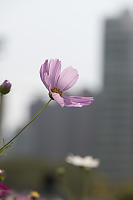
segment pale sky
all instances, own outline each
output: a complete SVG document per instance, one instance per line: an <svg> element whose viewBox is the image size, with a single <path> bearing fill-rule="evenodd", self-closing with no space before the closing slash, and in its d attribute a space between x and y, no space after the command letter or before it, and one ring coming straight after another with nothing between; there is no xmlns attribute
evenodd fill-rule
<svg viewBox="0 0 133 200"><path fill-rule="evenodd" d="M47 90L40 81L39 70L42 63L48 58L59 58L62 62L63 69L64 67L72 66L78 70L80 76L78 81L74 87L76 91L84 87L90 90L95 90L101 88L102 84L102 52L103 22L105 18L119 15L126 8L132 11L133 5L133 0L113 0L109 1L105 0L96 1L86 0L0 0L0 37L5 38L6 42L3 51L0 55L0 67L1 71L0 76L0 83L6 79L10 80L12 83L12 90L10 94L5 97L7 103L4 124L4 133L9 129L12 130L19 126L22 122L27 120L28 108L29 103L33 101L37 95L47 100Z"/></svg>

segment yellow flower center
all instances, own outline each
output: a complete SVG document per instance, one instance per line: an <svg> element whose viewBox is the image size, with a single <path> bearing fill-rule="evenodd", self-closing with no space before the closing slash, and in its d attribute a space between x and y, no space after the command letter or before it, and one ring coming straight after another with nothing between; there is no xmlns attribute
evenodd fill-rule
<svg viewBox="0 0 133 200"><path fill-rule="evenodd" d="M62 91L61 90L56 88L52 88L51 91L55 93L58 93L61 97L62 95Z"/></svg>
<svg viewBox="0 0 133 200"><path fill-rule="evenodd" d="M30 194L30 197L33 198L39 198L40 196L38 192L34 191L33 190Z"/></svg>

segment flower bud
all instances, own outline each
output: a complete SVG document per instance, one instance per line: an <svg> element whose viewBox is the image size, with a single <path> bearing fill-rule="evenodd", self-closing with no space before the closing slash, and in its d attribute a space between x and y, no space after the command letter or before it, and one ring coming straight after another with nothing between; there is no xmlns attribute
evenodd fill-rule
<svg viewBox="0 0 133 200"><path fill-rule="evenodd" d="M10 92L11 87L11 83L7 80L5 80L0 86L0 93L4 95Z"/></svg>
<svg viewBox="0 0 133 200"><path fill-rule="evenodd" d="M5 171L1 169L0 170L0 181L4 181L5 177Z"/></svg>

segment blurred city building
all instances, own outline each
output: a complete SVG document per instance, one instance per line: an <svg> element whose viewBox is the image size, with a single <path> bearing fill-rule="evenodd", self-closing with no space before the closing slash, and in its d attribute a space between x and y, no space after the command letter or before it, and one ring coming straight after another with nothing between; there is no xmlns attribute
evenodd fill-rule
<svg viewBox="0 0 133 200"><path fill-rule="evenodd" d="M108 174L111 178L128 179L133 178L132 170L133 168L133 19L128 11L124 11L121 15L115 18L107 19L105 22L104 49L104 89L101 95L100 113L99 122L99 126L97 136L97 155L101 160L101 169Z"/></svg>
<svg viewBox="0 0 133 200"><path fill-rule="evenodd" d="M13 155L22 156L38 157L46 159L63 159L70 153L78 154L82 156L87 155L91 155L100 159L101 161L99 170L104 173L110 178L117 180L121 180L133 178L132 168L133 170L133 91L133 32L133 19L127 11L121 14L123 15L105 20L104 50L104 87L100 94L96 96L94 94L96 100L91 106L80 108L60 108L60 106L49 106L34 123L26 129L22 137L19 138L13 151L12 152ZM32 104L30 108L30 118L39 111L41 107L46 103L41 100L38 100ZM88 92L85 96L91 96Z"/></svg>

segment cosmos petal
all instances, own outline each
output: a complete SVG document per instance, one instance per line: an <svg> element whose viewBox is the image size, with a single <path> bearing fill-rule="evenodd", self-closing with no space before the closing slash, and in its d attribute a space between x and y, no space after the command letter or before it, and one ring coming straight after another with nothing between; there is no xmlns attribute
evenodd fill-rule
<svg viewBox="0 0 133 200"><path fill-rule="evenodd" d="M57 93L55 93L51 92L53 99L62 107L64 107L64 99Z"/></svg>
<svg viewBox="0 0 133 200"><path fill-rule="evenodd" d="M51 59L49 63L48 64L48 60L46 60L44 64L41 67L40 72L40 76L42 81L48 90L53 87L56 87L57 80L59 76L61 69L61 62L57 59Z"/></svg>
<svg viewBox="0 0 133 200"><path fill-rule="evenodd" d="M61 62L57 59L51 59L49 63L49 77L51 84L52 89L54 87L56 87L56 84L60 74L61 70Z"/></svg>
<svg viewBox="0 0 133 200"><path fill-rule="evenodd" d="M48 90L50 84L49 77L49 66L48 61L47 59L44 63L44 64L41 65L40 72L40 76L42 81Z"/></svg>
<svg viewBox="0 0 133 200"><path fill-rule="evenodd" d="M93 97L87 97L73 96L63 96L64 100L64 106L69 107L79 107L86 106L90 104L91 104L94 99Z"/></svg>
<svg viewBox="0 0 133 200"><path fill-rule="evenodd" d="M40 71L40 75L42 82L43 80L44 73L49 73L49 68L48 70L49 66L48 68L49 64L48 66L48 60L45 60L44 64L41 65Z"/></svg>
<svg viewBox="0 0 133 200"><path fill-rule="evenodd" d="M79 76L77 70L71 67L67 67L69 68L64 69L60 74L59 78L57 82L57 88L58 88L62 91L68 90L70 88L75 84Z"/></svg>

